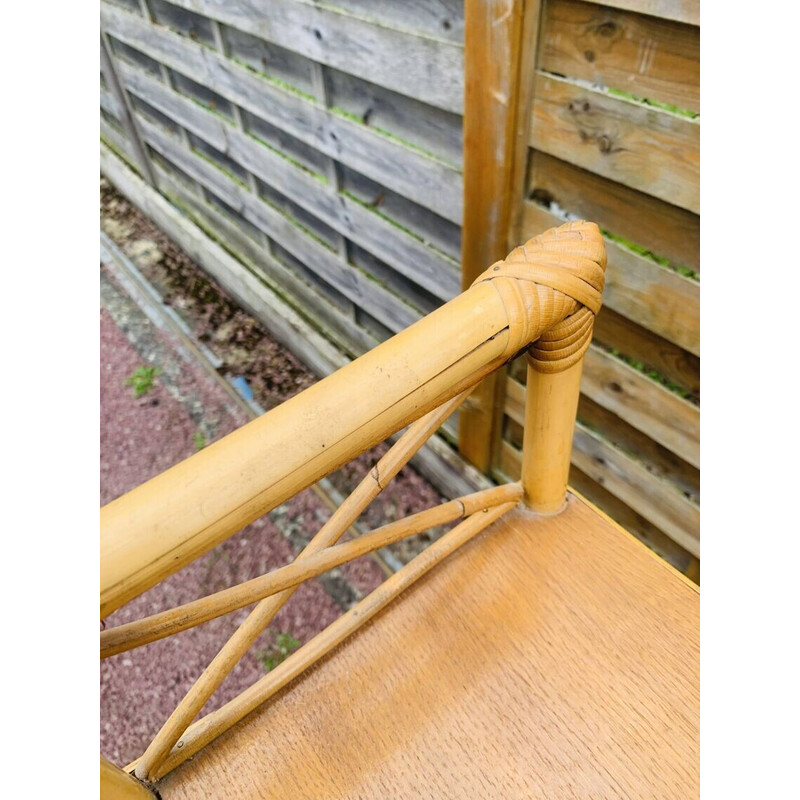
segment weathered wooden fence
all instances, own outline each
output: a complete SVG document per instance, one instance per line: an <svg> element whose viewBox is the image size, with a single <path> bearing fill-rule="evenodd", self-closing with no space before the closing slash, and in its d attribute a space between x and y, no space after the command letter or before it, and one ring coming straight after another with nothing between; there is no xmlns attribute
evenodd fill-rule
<svg viewBox="0 0 800 800"><path fill-rule="evenodd" d="M595 220L608 233L608 288L587 361L573 459L572 484L682 569L694 571L699 550L699 304L698 263L699 37L696 3L661 0L620 0L600 6L572 0L407 0L264 1L180 0L104 0L101 4L101 135L106 145L245 265L267 292L275 292L349 358L357 356L456 294L488 257L573 215ZM464 412L471 434L460 438L462 453L494 477L518 477L525 374L513 371L486 389L491 402ZM447 435L456 440L458 427L451 419Z"/></svg>

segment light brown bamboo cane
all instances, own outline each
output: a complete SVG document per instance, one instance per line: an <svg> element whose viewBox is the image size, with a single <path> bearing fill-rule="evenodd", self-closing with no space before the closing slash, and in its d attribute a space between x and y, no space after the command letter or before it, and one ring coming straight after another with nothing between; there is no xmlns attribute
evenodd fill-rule
<svg viewBox="0 0 800 800"><path fill-rule="evenodd" d="M540 514L555 514L564 509L576 415L579 397L583 358L563 372L543 373L536 369L534 362L528 358L525 417L521 482L523 487L525 505Z"/></svg>
<svg viewBox="0 0 800 800"><path fill-rule="evenodd" d="M151 780L150 775L155 771L188 726L223 680L294 592L294 587L261 601L226 643L183 698L144 753L136 771L137 778ZM414 423L378 462L350 495L334 513L299 555L297 560L314 553L334 543L428 439L452 413L469 393L470 389L453 398Z"/></svg>
<svg viewBox="0 0 800 800"><path fill-rule="evenodd" d="M431 545L357 604L261 679L229 703L199 720L188 728L168 757L153 773L153 780L159 779L196 753L267 700L306 669L323 657L386 606L419 578L514 507L517 503L511 502L472 515ZM126 769L135 769L138 775L141 759L129 765Z"/></svg>
<svg viewBox="0 0 800 800"><path fill-rule="evenodd" d="M101 616L105 616L318 479L475 383L583 307L595 314L599 308L605 262L603 239L596 225L573 222L536 237L487 270L471 288L404 331L297 396L101 509Z"/></svg>
<svg viewBox="0 0 800 800"><path fill-rule="evenodd" d="M478 511L522 499L521 484L513 483L484 490L461 497L388 524L348 542L332 546L261 576L188 603L102 632L100 636L100 655L102 659L137 648L196 626L292 587L338 566L401 540L438 526L466 517Z"/></svg>

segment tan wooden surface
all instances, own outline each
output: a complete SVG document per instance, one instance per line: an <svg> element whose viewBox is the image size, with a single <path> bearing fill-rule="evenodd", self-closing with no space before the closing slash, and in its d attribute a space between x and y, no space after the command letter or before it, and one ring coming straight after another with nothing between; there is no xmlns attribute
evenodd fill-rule
<svg viewBox="0 0 800 800"><path fill-rule="evenodd" d="M525 147L518 147L517 128L525 126L525 120L517 120L520 97L526 98L533 75L520 76L519 61L526 18L524 0L499 1L467 0L465 7L465 50L464 73L465 82L463 215L461 245L462 289L466 289L492 263L504 257L509 249L507 239L510 216L514 198L511 193L512 184L519 183L515 172L524 173ZM490 465L495 432L500 421L504 381L500 374L492 374L485 379L462 409L459 416L459 452L481 471L486 472ZM538 2L529 3L528 15L538 18ZM522 164L514 164L517 151L523 158Z"/></svg>
<svg viewBox="0 0 800 800"><path fill-rule="evenodd" d="M698 215L679 207L539 151L533 151L531 155L528 186L528 196L534 195L542 199L552 199L569 212L594 221L603 229L632 241L677 264L699 271L700 224ZM522 239L535 233L539 229L523 222ZM532 204L525 203L524 216L528 214ZM636 208L637 214L631 214L631 208Z"/></svg>
<svg viewBox="0 0 800 800"><path fill-rule="evenodd" d="M700 141L699 121L592 89L571 80L540 72L537 77L535 112L531 121L530 144L534 148L693 212L699 213Z"/></svg>
<svg viewBox="0 0 800 800"><path fill-rule="evenodd" d="M669 104L691 111L699 111L700 103L699 78L699 52L700 36L698 27L574 0L551 0L547 5L543 29L541 66L547 71L576 77L628 92L636 96Z"/></svg>
<svg viewBox="0 0 800 800"><path fill-rule="evenodd" d="M302 797L306 798L433 797L625 797L690 798L698 796L698 705L699 591L623 531L578 499L572 498L565 514L548 519L513 511L431 573L311 671L159 784L163 800L186 798Z"/></svg>

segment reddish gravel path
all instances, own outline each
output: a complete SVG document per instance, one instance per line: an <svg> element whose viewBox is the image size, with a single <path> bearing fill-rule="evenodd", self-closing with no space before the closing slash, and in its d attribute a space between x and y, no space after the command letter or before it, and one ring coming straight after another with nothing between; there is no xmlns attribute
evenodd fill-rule
<svg viewBox="0 0 800 800"><path fill-rule="evenodd" d="M101 503L105 503L195 452L194 434L200 429L206 431L208 440L229 432L245 422L228 405L224 391L199 369L194 369L173 355L172 344L153 327L138 339L148 341L168 363L150 392L135 400L132 388L123 384L138 366L153 362L153 353L138 353L107 309L101 307ZM199 674L247 614L245 609L176 636L101 662L101 753L119 765L126 764L140 754ZM330 514L314 493L307 491L272 512L276 523L269 518L260 519L213 551L111 615L105 623L111 626L162 610L256 576L292 560L296 552L288 528L314 533ZM339 615L342 609L316 580L304 583L272 623L271 631L288 632L303 643ZM265 674L257 653L270 650L274 639L269 631L263 634L203 710L203 714L219 706ZM350 580L358 594L375 588L384 577L373 560L362 559L341 573ZM105 282L105 296L126 328L147 329L147 319L136 319L136 309L119 310L125 300L117 286Z"/></svg>

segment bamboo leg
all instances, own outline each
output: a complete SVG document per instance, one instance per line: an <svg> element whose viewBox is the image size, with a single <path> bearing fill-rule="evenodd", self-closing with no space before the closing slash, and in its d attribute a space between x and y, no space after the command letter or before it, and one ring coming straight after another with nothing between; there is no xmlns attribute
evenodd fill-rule
<svg viewBox="0 0 800 800"><path fill-rule="evenodd" d="M170 716L143 755L136 769L137 777L148 781L205 703L244 654L294 592L292 588L261 601L222 648ZM469 393L471 389L461 393L415 422L375 466L325 524L299 555L298 559L311 554L335 542L426 441L433 434Z"/></svg>
<svg viewBox="0 0 800 800"><path fill-rule="evenodd" d="M292 587L347 562L408 537L437 526L468 516L477 511L521 499L522 491L520 484L508 484L464 496L383 526L352 541L330 547L261 576L169 610L104 631L100 634L100 654L102 659L142 646L196 626Z"/></svg>
<svg viewBox="0 0 800 800"><path fill-rule="evenodd" d="M540 514L557 514L565 507L573 434L579 396L583 359L563 372L545 373L537 371L529 357L527 371L526 402L521 482L523 487L525 505Z"/></svg>
<svg viewBox="0 0 800 800"><path fill-rule="evenodd" d="M168 757L153 773L153 780L159 779L196 753L272 696L311 665L319 660L381 610L413 583L448 556L514 507L516 503L510 502L470 516L416 557L366 597L265 676L223 707L209 714L188 728ZM135 768L138 774L141 761L130 764L127 769Z"/></svg>

